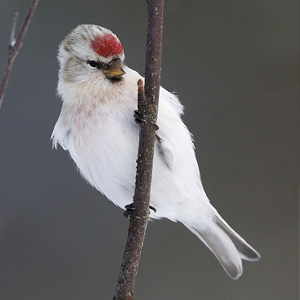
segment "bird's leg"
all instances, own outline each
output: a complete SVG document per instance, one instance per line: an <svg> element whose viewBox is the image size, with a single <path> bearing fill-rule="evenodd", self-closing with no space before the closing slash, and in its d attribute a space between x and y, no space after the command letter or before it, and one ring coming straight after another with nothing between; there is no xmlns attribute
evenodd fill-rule
<svg viewBox="0 0 300 300"><path fill-rule="evenodd" d="M125 206L125 210L123 214L125 217L129 219L134 218L141 218L139 217L135 214L135 209L133 203L131 203ZM150 206L149 207L150 209L154 211L154 213L156 213L156 209L154 207Z"/></svg>
<svg viewBox="0 0 300 300"><path fill-rule="evenodd" d="M138 110L134 110L134 116L136 123L140 124L143 123L147 122L147 119L146 118L142 118L139 111ZM159 130L159 126L154 122L151 119L150 122L154 125L155 129L155 130Z"/></svg>

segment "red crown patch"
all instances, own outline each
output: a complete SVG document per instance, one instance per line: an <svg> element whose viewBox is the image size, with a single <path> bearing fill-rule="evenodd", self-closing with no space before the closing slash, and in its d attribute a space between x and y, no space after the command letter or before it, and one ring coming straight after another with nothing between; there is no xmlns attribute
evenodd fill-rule
<svg viewBox="0 0 300 300"><path fill-rule="evenodd" d="M100 34L95 36L95 37L91 42L90 46L98 55L103 57L106 58L110 56L123 54L123 50L121 44L117 38L115 38L112 34L108 34L100 35Z"/></svg>

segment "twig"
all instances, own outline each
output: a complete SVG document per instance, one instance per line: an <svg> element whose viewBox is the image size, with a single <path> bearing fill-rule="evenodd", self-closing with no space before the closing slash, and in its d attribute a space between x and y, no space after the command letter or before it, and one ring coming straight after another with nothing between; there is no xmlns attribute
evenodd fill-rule
<svg viewBox="0 0 300 300"><path fill-rule="evenodd" d="M135 281L147 226L149 219L149 206L152 172L155 135L159 94L161 65L162 41L163 11L164 0L148 0L148 19L147 42L145 81L145 92L141 80L138 81L138 109L140 116L146 122L141 122L137 167L135 191L133 201L134 213L135 217L131 218L128 231L128 236L117 286L113 300L134 300L133 294Z"/></svg>
<svg viewBox="0 0 300 300"><path fill-rule="evenodd" d="M10 37L9 50L7 65L4 74L0 89L0 110L2 105L4 96L8 82L12 67L15 59L22 45L24 38L29 26L36 8L38 4L39 0L33 0L30 8L26 18L17 38L15 37L15 33L17 22L18 16L18 12L15 13Z"/></svg>

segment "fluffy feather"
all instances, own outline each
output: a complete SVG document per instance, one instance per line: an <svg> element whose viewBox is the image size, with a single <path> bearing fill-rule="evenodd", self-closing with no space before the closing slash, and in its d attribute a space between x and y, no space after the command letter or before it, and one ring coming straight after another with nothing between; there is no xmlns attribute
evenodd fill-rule
<svg viewBox="0 0 300 300"><path fill-rule="evenodd" d="M119 207L123 208L132 201L134 189L139 130L139 125L134 121L133 113L137 108L137 81L143 78L136 72L125 66L123 68L126 74L119 80L114 80L107 78L102 70L92 68L87 62L95 60L109 68L109 62L114 59L119 59L123 64L124 58L123 53L101 56L92 49L91 44L95 36L101 41L101 35L116 37L109 30L93 25L80 25L71 32L60 45L58 57L60 64L58 93L63 100L62 109L52 135L53 143L55 147L59 144L68 151L78 167L83 177L93 186ZM242 259L251 260L259 260L260 255L236 233L229 226L219 215L210 203L203 189L191 135L181 118L183 107L176 96L160 87L160 94L158 118L157 122L159 127L154 160L151 199L150 204L158 210L149 217L156 219L167 218L175 222L180 221L195 234L212 251L229 275L235 279L242 275Z"/></svg>

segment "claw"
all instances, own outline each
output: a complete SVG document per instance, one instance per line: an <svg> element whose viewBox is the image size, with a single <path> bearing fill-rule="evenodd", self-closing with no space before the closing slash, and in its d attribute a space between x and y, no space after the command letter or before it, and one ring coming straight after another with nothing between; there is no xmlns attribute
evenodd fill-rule
<svg viewBox="0 0 300 300"><path fill-rule="evenodd" d="M146 122L147 120L141 117L140 112L138 110L134 110L134 116L136 123L140 124ZM155 123L156 122L150 121L151 123L155 128L155 130L159 130L159 126Z"/></svg>
<svg viewBox="0 0 300 300"><path fill-rule="evenodd" d="M159 127L155 122L151 121L151 122L155 128L156 131L159 130Z"/></svg>
<svg viewBox="0 0 300 300"><path fill-rule="evenodd" d="M130 219L132 218L136 218L140 219L140 217L139 217L134 213L135 209L134 205L132 204L134 203L129 203L131 204L125 205L125 210L123 214L126 218ZM156 209L154 207L150 206L149 205L149 209L153 210L154 213L156 213Z"/></svg>
<svg viewBox="0 0 300 300"><path fill-rule="evenodd" d="M126 218L130 219L132 218L136 218L140 219L140 217L138 217L138 216L134 214L135 208L133 205L133 203L129 203L131 204L125 205L125 209L126 209L123 214Z"/></svg>
<svg viewBox="0 0 300 300"><path fill-rule="evenodd" d="M136 123L140 124L141 123L146 122L145 119L143 119L140 115L139 111L138 110L134 110L134 116Z"/></svg>
<svg viewBox="0 0 300 300"><path fill-rule="evenodd" d="M152 210L153 210L153 211L155 214L157 210L155 210L157 209L151 206L148 207Z"/></svg>

